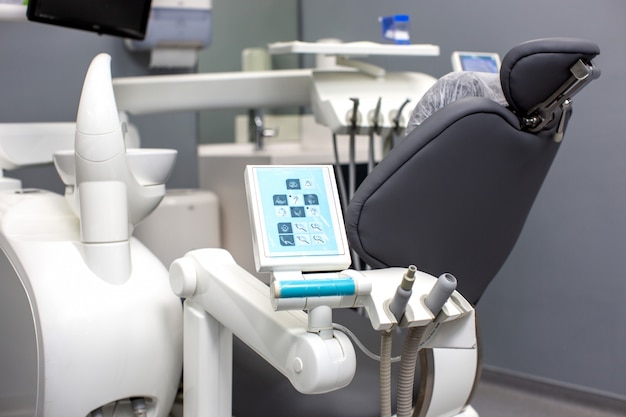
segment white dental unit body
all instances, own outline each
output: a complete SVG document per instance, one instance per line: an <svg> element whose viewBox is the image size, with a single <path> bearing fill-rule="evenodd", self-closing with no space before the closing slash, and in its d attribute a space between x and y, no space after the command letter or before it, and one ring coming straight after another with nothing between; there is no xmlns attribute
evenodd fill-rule
<svg viewBox="0 0 626 417"><path fill-rule="evenodd" d="M137 416L164 417L168 415L178 389L182 355L182 311L179 299L169 290L167 270L157 258L132 236L133 226L155 208L165 193L164 183L173 167L175 150L125 150L123 126L119 120L111 83L110 56L101 53L90 64L83 88L76 124L61 125L48 132L61 135L60 141L48 141L41 152L32 151L33 159L27 157L36 141L28 142L18 135L7 140L3 168L52 161L52 151L60 175L66 186L66 197L42 190L21 189L18 182L3 180L7 186L0 193L0 357L0 415L48 417L63 416Z"/></svg>
<svg viewBox="0 0 626 417"><path fill-rule="evenodd" d="M231 416L232 352L232 334L238 337L285 376L300 393L319 394L342 388L350 383L357 365L353 345L345 334L333 328L332 309L363 307L371 321L373 331L386 332L397 326L423 329L419 348L433 349L436 366L432 370L433 390L419 405L426 417L458 416L473 417L478 415L468 403L478 369L474 309L453 288L441 298L438 278L413 270L413 293L406 301L400 314L394 313L395 294L406 270L402 268L368 271L345 270L351 263L332 166L248 166L245 176L255 245L255 260L258 269L273 274L269 287L237 264L225 249L204 249L193 251L173 262L170 268L170 281L173 292L185 299L184 328L184 416ZM438 297L438 307L433 307L427 300Z"/></svg>

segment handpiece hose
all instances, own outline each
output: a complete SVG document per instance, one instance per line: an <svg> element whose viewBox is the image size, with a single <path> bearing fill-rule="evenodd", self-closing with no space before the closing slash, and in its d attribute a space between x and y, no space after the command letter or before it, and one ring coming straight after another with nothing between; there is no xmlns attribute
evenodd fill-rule
<svg viewBox="0 0 626 417"><path fill-rule="evenodd" d="M413 327L409 329L403 345L401 357L400 373L398 387L398 398L397 417L411 417L413 405L413 392L415 373L419 348L426 326L420 327ZM424 304L428 307L435 318L437 317L444 305L456 288L457 281L453 275L447 273L441 275L438 279L430 293L424 298Z"/></svg>

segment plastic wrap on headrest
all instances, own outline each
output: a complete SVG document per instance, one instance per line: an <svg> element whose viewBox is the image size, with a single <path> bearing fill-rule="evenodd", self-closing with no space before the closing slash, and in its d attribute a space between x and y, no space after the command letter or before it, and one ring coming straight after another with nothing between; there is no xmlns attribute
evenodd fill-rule
<svg viewBox="0 0 626 417"><path fill-rule="evenodd" d="M547 99L571 77L570 69L579 59L588 62L601 52L598 45L586 40L571 38L547 38L525 42L511 49L505 56L502 61L500 77L504 94L511 108L521 115L526 115L533 107Z"/></svg>
<svg viewBox="0 0 626 417"><path fill-rule="evenodd" d="M440 78L424 95L417 104L413 111L406 129L406 134L409 134L416 126L421 124L425 119L431 116L434 112L451 103L465 97L484 97L503 105L507 105L501 86L499 75L491 73L471 72L460 71L449 73Z"/></svg>

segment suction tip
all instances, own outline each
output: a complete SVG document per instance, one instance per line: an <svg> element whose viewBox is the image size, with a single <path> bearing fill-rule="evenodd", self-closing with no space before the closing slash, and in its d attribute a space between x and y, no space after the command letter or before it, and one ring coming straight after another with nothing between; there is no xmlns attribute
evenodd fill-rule
<svg viewBox="0 0 626 417"><path fill-rule="evenodd" d="M457 280L452 274L444 273L437 280L431 291L423 301L435 316L439 313L443 306L456 288L457 284Z"/></svg>

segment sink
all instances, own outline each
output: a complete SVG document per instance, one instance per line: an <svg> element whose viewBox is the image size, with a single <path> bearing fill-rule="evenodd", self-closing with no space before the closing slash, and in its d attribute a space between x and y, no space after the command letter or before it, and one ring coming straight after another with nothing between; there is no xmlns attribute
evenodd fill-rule
<svg viewBox="0 0 626 417"><path fill-rule="evenodd" d="M126 158L129 169L139 184L145 186L161 184L165 183L172 171L177 157L177 151L172 149L153 149L134 148L126 150ZM54 164L64 184L69 185L76 185L74 155L74 150L57 151L54 155Z"/></svg>
<svg viewBox="0 0 626 417"><path fill-rule="evenodd" d="M173 170L177 155L177 151L173 149L152 149L134 148L132 149L127 149L126 154L127 162L130 170L141 185L155 185L165 183Z"/></svg>

